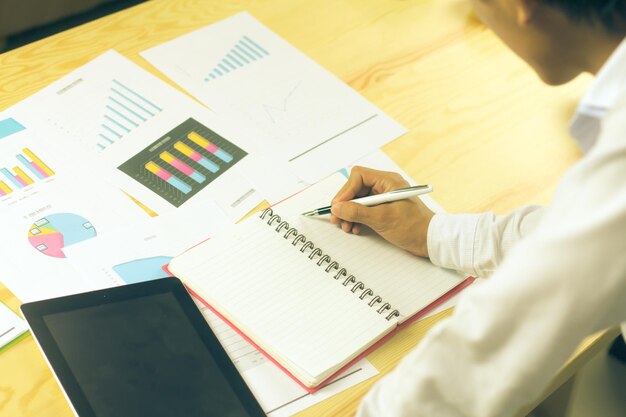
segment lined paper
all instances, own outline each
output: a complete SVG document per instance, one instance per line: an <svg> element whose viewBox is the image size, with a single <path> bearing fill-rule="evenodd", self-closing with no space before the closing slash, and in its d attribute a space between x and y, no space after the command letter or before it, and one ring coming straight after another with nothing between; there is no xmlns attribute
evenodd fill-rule
<svg viewBox="0 0 626 417"><path fill-rule="evenodd" d="M384 300L375 306L387 302L400 312L400 322L409 318L463 281L465 277L453 271L440 268L435 266L425 259L417 257L390 244L367 228L362 235L355 235L342 232L338 226L330 224L329 216L313 217L302 217L299 213L330 204L330 201L345 182L345 178L340 175L334 175L311 187L304 192L276 206L275 211L281 215L285 215L291 226L295 227L328 254L359 281ZM369 303L374 296L367 296L364 301ZM350 290L355 286L351 284Z"/></svg>
<svg viewBox="0 0 626 417"><path fill-rule="evenodd" d="M395 327L395 323L386 320L348 291L338 291L337 282L299 250L264 221L254 217L219 239L212 239L175 259L170 266L171 270L276 359L291 369L295 366L302 379L311 383L319 382L361 350Z"/></svg>
<svg viewBox="0 0 626 417"><path fill-rule="evenodd" d="M271 221L270 213L263 218L258 214L176 258L169 268L209 303L306 384L313 387L397 326L462 282L463 276L436 267L426 260L414 256L393 246L373 233L360 236L345 233L330 223L328 216L311 218L300 216L302 212L328 204L346 180L340 175L334 175L273 208L273 213L282 217ZM310 248L302 252L302 243L294 243L296 232L286 233L292 227L323 252L313 255ZM353 282L347 282L346 275L335 278L339 267L347 269L347 275L354 275ZM400 317L389 322L386 318L393 309L400 311ZM386 302L392 307L381 313L377 310ZM331 260L340 265L325 272ZM279 228L282 219L290 225ZM321 255L327 255L332 259L321 261Z"/></svg>

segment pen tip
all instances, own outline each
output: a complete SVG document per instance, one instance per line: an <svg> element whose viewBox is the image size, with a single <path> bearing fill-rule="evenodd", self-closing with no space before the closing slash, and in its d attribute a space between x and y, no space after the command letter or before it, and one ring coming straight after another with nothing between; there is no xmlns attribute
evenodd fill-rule
<svg viewBox="0 0 626 417"><path fill-rule="evenodd" d="M300 214L303 216L307 216L309 217L314 215L314 212L313 211L310 211L306 212Z"/></svg>

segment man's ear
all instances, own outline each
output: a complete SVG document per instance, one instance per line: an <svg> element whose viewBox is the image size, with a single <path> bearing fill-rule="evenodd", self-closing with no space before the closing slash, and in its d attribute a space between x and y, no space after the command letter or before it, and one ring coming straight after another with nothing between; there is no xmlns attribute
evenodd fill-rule
<svg viewBox="0 0 626 417"><path fill-rule="evenodd" d="M514 0L516 10L517 20L518 25L521 27L527 26L533 18L536 10L541 0Z"/></svg>

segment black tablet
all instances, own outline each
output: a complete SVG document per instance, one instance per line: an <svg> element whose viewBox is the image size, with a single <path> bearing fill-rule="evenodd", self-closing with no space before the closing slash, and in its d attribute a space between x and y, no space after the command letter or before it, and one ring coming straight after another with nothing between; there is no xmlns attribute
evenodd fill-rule
<svg viewBox="0 0 626 417"><path fill-rule="evenodd" d="M174 277L25 304L20 308L32 332L75 412L79 417L116 417L153 416L173 417L177 416L254 417L265 415L181 282Z"/></svg>

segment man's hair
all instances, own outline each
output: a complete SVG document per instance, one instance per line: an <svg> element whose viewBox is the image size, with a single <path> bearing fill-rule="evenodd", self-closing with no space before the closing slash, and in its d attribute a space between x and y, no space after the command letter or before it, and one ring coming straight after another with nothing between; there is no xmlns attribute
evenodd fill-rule
<svg viewBox="0 0 626 417"><path fill-rule="evenodd" d="M574 21L584 21L591 22L596 19L600 21L609 31L626 31L626 0L545 0L547 4L560 8Z"/></svg>

